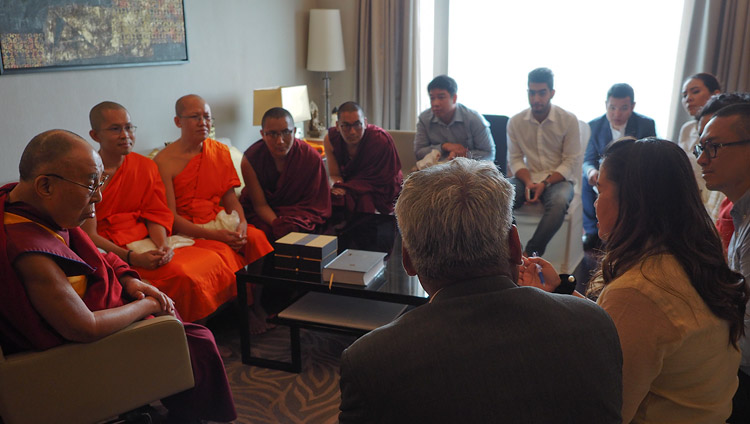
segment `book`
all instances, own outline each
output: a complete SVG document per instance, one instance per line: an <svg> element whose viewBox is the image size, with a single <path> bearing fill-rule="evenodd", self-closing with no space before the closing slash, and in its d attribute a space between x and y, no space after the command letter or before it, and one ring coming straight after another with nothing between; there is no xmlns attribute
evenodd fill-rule
<svg viewBox="0 0 750 424"><path fill-rule="evenodd" d="M384 259L387 253L351 249L347 249L339 255L332 261L324 267L322 275L324 282L329 282L332 277L333 282L367 286L384 267Z"/></svg>

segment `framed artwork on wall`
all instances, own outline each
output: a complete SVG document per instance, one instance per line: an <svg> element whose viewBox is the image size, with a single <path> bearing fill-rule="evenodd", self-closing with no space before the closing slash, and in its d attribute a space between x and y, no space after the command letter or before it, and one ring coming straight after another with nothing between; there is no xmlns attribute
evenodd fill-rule
<svg viewBox="0 0 750 424"><path fill-rule="evenodd" d="M0 74L27 72L188 63L183 0L0 0Z"/></svg>

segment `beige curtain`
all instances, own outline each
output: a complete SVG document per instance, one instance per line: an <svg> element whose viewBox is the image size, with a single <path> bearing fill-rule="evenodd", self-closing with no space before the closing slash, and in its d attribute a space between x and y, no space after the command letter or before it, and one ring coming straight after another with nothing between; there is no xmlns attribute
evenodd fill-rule
<svg viewBox="0 0 750 424"><path fill-rule="evenodd" d="M357 79L355 95L364 110L369 122L387 129L414 130L417 121L418 77L419 73L418 48L418 0L360 0L359 9L359 25L357 61Z"/></svg>
<svg viewBox="0 0 750 424"><path fill-rule="evenodd" d="M686 77L699 72L709 72L715 74L722 85L722 91L750 91L750 2L746 0L686 0L686 7L692 6L692 14L687 27L682 31L688 31L685 60L681 74L677 72L680 86ZM680 108L672 130L676 141L680 125L692 118Z"/></svg>

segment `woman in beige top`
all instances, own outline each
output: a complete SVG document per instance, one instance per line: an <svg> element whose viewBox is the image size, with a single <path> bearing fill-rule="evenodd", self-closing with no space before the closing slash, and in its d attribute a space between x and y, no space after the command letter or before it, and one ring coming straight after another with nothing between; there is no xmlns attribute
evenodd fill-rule
<svg viewBox="0 0 750 424"><path fill-rule="evenodd" d="M732 398L737 387L737 374L740 358L737 342L743 333L743 318L749 290L742 276L730 270L725 262L719 238L702 204L687 156L676 144L648 137L642 140L620 139L607 149L600 169L599 196L596 206L600 238L606 242L601 267L589 286L588 295L598 298L598 304L610 314L617 328L623 352L623 422L694 423L723 423L731 412ZM559 277L549 263L537 258L527 258L521 268L519 283L553 291L559 284ZM537 263L541 268L546 284L540 283Z"/></svg>

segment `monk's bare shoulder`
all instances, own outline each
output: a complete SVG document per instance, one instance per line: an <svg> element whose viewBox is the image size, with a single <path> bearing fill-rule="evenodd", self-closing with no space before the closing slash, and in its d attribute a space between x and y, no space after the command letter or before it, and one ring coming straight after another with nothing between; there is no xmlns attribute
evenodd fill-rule
<svg viewBox="0 0 750 424"><path fill-rule="evenodd" d="M167 144L164 148L160 150L154 158L154 160L157 164L162 163L169 161L174 158L177 152L177 147L176 143L172 142L172 143Z"/></svg>
<svg viewBox="0 0 750 424"><path fill-rule="evenodd" d="M180 161L178 155L177 147L175 143L170 143L153 158L158 168L160 173L163 176L171 178L178 173L177 170Z"/></svg>

